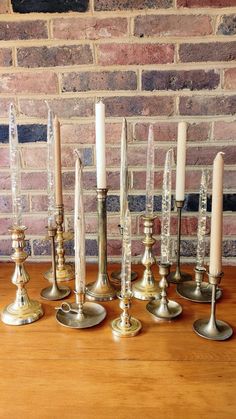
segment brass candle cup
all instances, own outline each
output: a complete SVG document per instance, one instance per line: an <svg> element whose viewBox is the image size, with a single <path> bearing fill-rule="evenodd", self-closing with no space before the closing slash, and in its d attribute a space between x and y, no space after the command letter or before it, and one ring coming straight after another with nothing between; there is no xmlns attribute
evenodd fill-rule
<svg viewBox="0 0 236 419"><path fill-rule="evenodd" d="M56 266L55 245L55 237L57 233L57 228L47 226L48 232L48 237L50 238L51 242L52 267L52 285L48 287L43 289L40 294L42 298L52 301L60 300L67 297L70 293L71 291L69 287L65 286L58 286L57 282L56 273Z"/></svg>
<svg viewBox="0 0 236 419"><path fill-rule="evenodd" d="M9 231L11 232L13 252L12 259L15 264L15 269L12 278L12 282L17 288L16 297L14 302L5 307L1 315L1 318L4 323L10 325L22 325L34 322L43 316L44 312L42 306L38 301L30 299L25 287L30 279L29 275L25 268L24 263L28 256L24 250L25 246L25 230L28 229L24 226L13 226Z"/></svg>
<svg viewBox="0 0 236 419"><path fill-rule="evenodd" d="M156 217L150 216L143 216L144 232L145 236L142 242L145 247L144 253L142 259L142 263L145 268L142 278L134 283L132 286L132 292L134 297L141 300L148 300L160 298L160 289L158 283L155 279L151 267L155 264L156 260L153 254L152 248L156 241L152 236L153 232L153 227L154 221Z"/></svg>
<svg viewBox="0 0 236 419"><path fill-rule="evenodd" d="M121 315L117 318L112 321L111 325L112 331L115 336L122 337L132 337L137 335L141 330L142 326L141 322L137 319L133 317L130 316L129 311L131 304L132 293L128 293L125 295L117 295L120 300L120 307L122 311Z"/></svg>
<svg viewBox="0 0 236 419"><path fill-rule="evenodd" d="M86 294L89 299L99 301L109 301L115 299L117 296L117 291L110 282L109 277L107 271L107 214L106 207L107 189L102 189L98 188L97 191L98 220L98 276L96 281L88 284L86 287Z"/></svg>
<svg viewBox="0 0 236 419"><path fill-rule="evenodd" d="M159 285L161 290L161 296L160 300L154 300L149 302L146 307L149 312L155 317L159 319L166 320L170 320L178 316L182 313L182 309L181 305L174 301L168 299L167 294L168 283L167 279L170 269L170 264L159 264L159 271L161 278Z"/></svg>
<svg viewBox="0 0 236 419"><path fill-rule="evenodd" d="M196 320L193 325L193 330L200 336L206 339L219 341L223 341L228 339L233 335L233 331L230 325L223 321L216 319L216 299L217 287L220 283L223 275L221 272L218 276L214 276L209 273L209 283L211 284L212 290L211 311L210 318Z"/></svg>
<svg viewBox="0 0 236 419"><path fill-rule="evenodd" d="M184 205L184 201L176 201L175 203L177 210L178 223L177 238L177 253L176 268L175 272L170 273L168 278L168 282L177 284L181 283L185 281L191 281L193 277L189 274L181 271L180 262L180 254L181 234L181 225L182 213L182 209Z"/></svg>

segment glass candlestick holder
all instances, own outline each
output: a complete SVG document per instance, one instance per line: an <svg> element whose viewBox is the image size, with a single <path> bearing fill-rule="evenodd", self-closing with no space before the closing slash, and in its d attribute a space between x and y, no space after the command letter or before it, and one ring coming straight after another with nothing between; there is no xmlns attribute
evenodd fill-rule
<svg viewBox="0 0 236 419"><path fill-rule="evenodd" d="M121 281L121 270L119 271L114 271L111 273L111 277L113 281L115 284L116 285L120 287ZM131 274L131 281L135 281L136 280L138 276L137 272L132 271ZM123 227L120 225L118 226L120 231L121 237L123 237Z"/></svg>

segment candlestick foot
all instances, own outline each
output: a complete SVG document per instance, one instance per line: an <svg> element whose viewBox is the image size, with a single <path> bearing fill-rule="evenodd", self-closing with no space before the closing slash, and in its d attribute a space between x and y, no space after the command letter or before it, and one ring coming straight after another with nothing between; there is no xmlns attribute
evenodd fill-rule
<svg viewBox="0 0 236 419"><path fill-rule="evenodd" d="M212 293L212 285L206 282L201 282L201 284L199 288L195 281L189 281L177 285L177 293L182 297L186 299L194 302L207 303L211 303ZM222 290L219 288L217 288L216 293L216 300L220 299L222 295Z"/></svg>
<svg viewBox="0 0 236 419"><path fill-rule="evenodd" d="M192 279L192 275L188 273L184 272L180 272L176 271L177 272L171 272L167 278L169 283L179 284L180 283L187 281L191 281Z"/></svg>
<svg viewBox="0 0 236 419"><path fill-rule="evenodd" d="M3 323L10 325L22 325L29 324L36 321L43 316L44 312L42 306L38 301L27 299L27 304L25 305L18 306L15 302L5 307L1 315L1 320L2 318Z"/></svg>
<svg viewBox="0 0 236 419"><path fill-rule="evenodd" d="M65 264L62 269L58 269L57 267L56 274L57 282L63 282L73 280L75 277L74 267L73 266L69 264ZM50 270L45 273L44 276L49 282L53 282L53 273L51 268Z"/></svg>
<svg viewBox="0 0 236 419"><path fill-rule="evenodd" d="M115 282L120 282L121 280L121 271L115 271L111 273L111 277L114 282L117 281ZM131 281L132 281L136 280L138 276L137 272L132 271L131 274Z"/></svg>
<svg viewBox="0 0 236 419"><path fill-rule="evenodd" d="M70 304L71 309L67 312L63 311L62 309L58 309L56 315L56 320L62 325L66 327L71 328L79 329L92 327L102 322L106 316L106 311L104 307L98 304L91 302L87 302L83 304L82 314L79 313L79 308L80 310L79 304L75 303Z"/></svg>
<svg viewBox="0 0 236 419"><path fill-rule="evenodd" d="M86 286L86 295L87 295L89 299L99 301L110 301L116 298L117 298L117 291L111 284L109 280L109 278L107 274L99 274L98 277L97 281L91 283Z"/></svg>
<svg viewBox="0 0 236 419"><path fill-rule="evenodd" d="M132 337L137 335L140 331L142 327L142 325L140 321L139 320L132 317L129 318L129 325L128 327L124 327L122 323L122 319L120 317L115 319L114 319L111 324L113 334L119 337Z"/></svg>
<svg viewBox="0 0 236 419"><path fill-rule="evenodd" d="M217 319L213 325L209 320L211 319L200 319L196 321L195 321L193 325L193 330L200 336L207 339L212 340L223 341L228 339L232 336L233 332L233 331L230 325L225 322L218 320Z"/></svg>
<svg viewBox="0 0 236 419"><path fill-rule="evenodd" d="M52 285L53 286L48 287L43 289L40 294L42 298L43 298L50 301L55 301L63 299L70 295L71 291L69 287L64 286L56 287Z"/></svg>
<svg viewBox="0 0 236 419"><path fill-rule="evenodd" d="M154 316L157 318L161 319L170 320L178 316L182 313L182 307L177 302L170 300L169 299L167 304L162 304L162 302L160 301L152 301L148 303L146 307L149 312Z"/></svg>
<svg viewBox="0 0 236 419"><path fill-rule="evenodd" d="M133 284L132 288L132 292L133 296L137 299L144 300L160 299L160 289L158 284L155 280L153 276L152 277L147 279L144 274L144 277L140 280Z"/></svg>

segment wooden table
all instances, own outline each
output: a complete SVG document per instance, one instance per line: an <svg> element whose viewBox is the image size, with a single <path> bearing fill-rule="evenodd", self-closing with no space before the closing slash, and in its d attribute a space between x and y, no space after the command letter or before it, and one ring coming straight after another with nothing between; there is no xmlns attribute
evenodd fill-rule
<svg viewBox="0 0 236 419"><path fill-rule="evenodd" d="M118 300L104 304L107 310L107 317L102 324L92 329L80 330L67 329L58 324L55 319L56 302L43 302L45 313L44 317L35 323L19 327L7 326L0 322L0 418L35 418L66 418L70 419L111 418L117 419L176 418L232 418L236 416L236 337L224 342L208 341L197 336L192 330L193 320L209 316L209 305L192 303L177 296L173 284L168 294L183 305L183 313L180 318L170 322L157 322L145 309L146 303L133 299L132 314L141 320L143 327L141 334L129 339L114 339L109 322L120 314ZM222 300L217 304L217 317L230 323L232 327L236 325L236 268L225 267L225 276L222 282L224 293ZM0 267L0 293L1 309L15 298L15 288L10 281L14 265L2 263ZM31 298L39 299L39 291L48 284L41 275L47 270L48 264L26 264L31 277L28 289ZM90 264L87 277L89 281L95 279L97 267ZM74 301L73 295L67 301ZM142 267L137 267L138 271L142 271ZM187 271L192 271L191 267L187 267Z"/></svg>

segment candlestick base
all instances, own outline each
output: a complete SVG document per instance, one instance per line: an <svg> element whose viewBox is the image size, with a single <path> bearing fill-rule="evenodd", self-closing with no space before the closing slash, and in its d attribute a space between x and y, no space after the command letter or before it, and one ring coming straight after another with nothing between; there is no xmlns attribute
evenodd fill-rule
<svg viewBox="0 0 236 419"><path fill-rule="evenodd" d="M70 295L71 291L69 287L63 286L58 287L58 286L53 285L49 287L43 289L40 294L42 298L43 298L50 301L55 301L63 299Z"/></svg>
<svg viewBox="0 0 236 419"><path fill-rule="evenodd" d="M119 282L120 285L121 279L121 271L115 271L111 273L111 277L114 282ZM138 276L137 272L132 271L131 274L131 281L135 281L136 280Z"/></svg>
<svg viewBox="0 0 236 419"><path fill-rule="evenodd" d="M168 282L171 283L178 284L187 281L191 281L192 279L192 275L188 273L184 272L181 272L177 270L175 272L171 272L168 277Z"/></svg>
<svg viewBox="0 0 236 419"><path fill-rule="evenodd" d="M200 319L196 321L195 321L193 325L193 328L196 333L200 336L206 339L211 340L223 341L228 339L232 336L233 332L233 331L230 325L225 322L218 320L215 321L215 324L212 328L212 326L209 319Z"/></svg>
<svg viewBox="0 0 236 419"><path fill-rule="evenodd" d="M159 299L160 297L160 289L158 284L155 280L153 276L146 275L144 274L143 278L135 283L132 287L132 291L133 295L136 299L145 300Z"/></svg>
<svg viewBox="0 0 236 419"><path fill-rule="evenodd" d="M91 300L101 301L110 301L116 298L117 298L117 291L111 284L109 280L108 274L99 274L98 277L97 281L91 283L86 286L86 293L87 297Z"/></svg>
<svg viewBox="0 0 236 419"><path fill-rule="evenodd" d="M74 267L73 266L69 264L65 264L61 269L56 268L56 274L57 282L64 282L69 281L74 279L75 277ZM53 273L51 268L50 270L45 273L44 276L49 282L53 282Z"/></svg>
<svg viewBox="0 0 236 419"><path fill-rule="evenodd" d="M201 282L201 284L200 289L197 285L195 281L189 281L177 285L177 293L182 297L188 300L193 302L206 303L211 303L212 289L212 285L206 282ZM216 295L216 300L220 299L222 295L222 290L219 288L217 288Z"/></svg>
<svg viewBox="0 0 236 419"><path fill-rule="evenodd" d="M43 312L42 305L37 301L29 299L27 295L27 301L24 306L24 303L20 306L15 302L5 307L1 315L1 319L5 324L12 325L22 325L29 324L36 321L43 316Z"/></svg>
<svg viewBox="0 0 236 419"><path fill-rule="evenodd" d="M69 328L80 329L85 328L89 328L99 324L103 321L107 314L105 308L98 304L91 302L87 302L83 304L82 313L80 313L80 304L76 303L73 303L68 306L70 307L69 311L63 311L61 307L57 311L56 316L56 320L62 325Z"/></svg>
<svg viewBox="0 0 236 419"><path fill-rule="evenodd" d="M125 328L123 327L121 317L114 319L111 324L113 334L119 337L132 337L137 335L140 331L142 327L142 325L140 321L139 320L132 317L130 317L130 323L129 327Z"/></svg>

